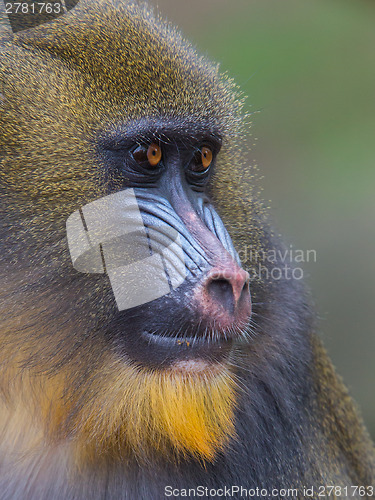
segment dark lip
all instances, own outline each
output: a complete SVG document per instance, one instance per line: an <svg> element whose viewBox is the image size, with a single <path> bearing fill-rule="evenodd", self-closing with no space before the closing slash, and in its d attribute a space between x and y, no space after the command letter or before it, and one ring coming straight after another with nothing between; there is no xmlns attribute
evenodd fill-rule
<svg viewBox="0 0 375 500"><path fill-rule="evenodd" d="M229 356L233 346L233 339L197 337L183 337L167 336L160 334L143 331L129 336L123 337L122 348L121 344L117 344L117 349L125 355L128 359L130 358L135 364L157 370L167 368L179 361L198 360L203 360L210 364L224 361Z"/></svg>
<svg viewBox="0 0 375 500"><path fill-rule="evenodd" d="M221 345L228 344L232 344L232 339L220 338L212 338L194 337L164 336L156 333L152 333L146 331L142 332L142 336L148 343L169 348L179 348L184 347L193 349L197 348L199 349L203 348L206 349L210 347L210 345L215 348Z"/></svg>

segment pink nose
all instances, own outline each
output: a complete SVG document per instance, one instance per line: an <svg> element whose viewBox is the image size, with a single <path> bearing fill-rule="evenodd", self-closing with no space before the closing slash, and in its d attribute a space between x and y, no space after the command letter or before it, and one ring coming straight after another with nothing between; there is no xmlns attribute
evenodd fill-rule
<svg viewBox="0 0 375 500"><path fill-rule="evenodd" d="M206 293L214 300L219 302L230 312L234 314L243 303L250 301L249 280L249 275L247 272L235 265L228 268L213 268L208 274L203 285L206 289Z"/></svg>
<svg viewBox="0 0 375 500"><path fill-rule="evenodd" d="M249 320L251 313L251 299L249 285L249 274L238 266L234 261L225 263L227 265L220 265L213 267L207 274L203 282L196 291L195 296L197 302L198 308L203 316L218 329L226 329L238 324L244 324Z"/></svg>

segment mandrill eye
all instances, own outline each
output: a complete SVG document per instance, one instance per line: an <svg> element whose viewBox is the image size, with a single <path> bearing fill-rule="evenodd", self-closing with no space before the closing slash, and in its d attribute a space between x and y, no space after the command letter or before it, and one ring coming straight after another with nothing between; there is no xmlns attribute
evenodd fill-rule
<svg viewBox="0 0 375 500"><path fill-rule="evenodd" d="M162 156L162 152L160 146L155 143L151 143L148 147L143 145L137 147L132 153L133 157L139 165L147 168L151 168L155 167L160 163Z"/></svg>
<svg viewBox="0 0 375 500"><path fill-rule="evenodd" d="M192 172L202 173L208 170L212 162L213 156L212 150L209 147L205 146L198 150L194 156L191 168Z"/></svg>
<svg viewBox="0 0 375 500"><path fill-rule="evenodd" d="M154 143L153 143L148 147L147 152L147 158L150 165L154 167L158 165L160 161L162 156L162 152L160 146Z"/></svg>

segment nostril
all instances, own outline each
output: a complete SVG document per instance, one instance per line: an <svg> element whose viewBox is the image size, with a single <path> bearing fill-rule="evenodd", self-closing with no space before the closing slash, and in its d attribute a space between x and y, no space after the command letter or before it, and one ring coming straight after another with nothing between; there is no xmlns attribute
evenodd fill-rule
<svg viewBox="0 0 375 500"><path fill-rule="evenodd" d="M249 291L249 280L248 280L244 283L241 293L241 297L242 297L248 293Z"/></svg>
<svg viewBox="0 0 375 500"><path fill-rule="evenodd" d="M231 263L225 267L221 266L213 267L206 275L203 282L197 286L195 296L200 309L203 314L216 329L225 331L234 325L246 324L251 315L251 300L249 278L248 272Z"/></svg>
<svg viewBox="0 0 375 500"><path fill-rule="evenodd" d="M208 282L207 286L207 290L210 296L219 303L223 304L227 310L233 313L235 308L235 301L233 293L232 285L228 280L224 279L213 279Z"/></svg>

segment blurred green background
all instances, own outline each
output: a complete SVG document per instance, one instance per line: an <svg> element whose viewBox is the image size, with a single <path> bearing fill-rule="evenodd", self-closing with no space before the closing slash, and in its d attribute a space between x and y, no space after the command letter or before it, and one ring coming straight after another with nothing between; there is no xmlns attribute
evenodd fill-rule
<svg viewBox="0 0 375 500"><path fill-rule="evenodd" d="M246 110L254 113L249 144L249 161L257 164L262 175L263 197L271 202L271 216L288 243L299 249L316 249L317 261L304 265L305 275L314 295L324 341L336 366L361 409L367 425L375 438L375 139L375 0L369 0L197 0L150 0L168 20L179 26L185 36L193 42L201 53L218 62L235 80L247 97Z"/></svg>

